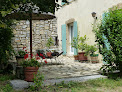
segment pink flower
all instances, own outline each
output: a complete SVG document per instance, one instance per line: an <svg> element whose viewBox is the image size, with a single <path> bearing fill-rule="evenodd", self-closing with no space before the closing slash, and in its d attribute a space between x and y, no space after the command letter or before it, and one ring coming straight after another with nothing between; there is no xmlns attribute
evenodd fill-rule
<svg viewBox="0 0 122 92"><path fill-rule="evenodd" d="M24 57L24 59L27 59L28 58L28 54L25 54Z"/></svg>

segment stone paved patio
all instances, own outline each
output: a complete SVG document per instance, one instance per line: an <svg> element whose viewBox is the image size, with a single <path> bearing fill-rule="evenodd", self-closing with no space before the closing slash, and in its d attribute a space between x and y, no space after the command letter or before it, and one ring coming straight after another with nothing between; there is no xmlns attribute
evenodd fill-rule
<svg viewBox="0 0 122 92"><path fill-rule="evenodd" d="M62 56L58 59L62 61L62 65L45 65L39 68L39 72L43 74L46 80L47 79L54 79L65 78L69 78L81 76L91 75L95 75L99 74L99 70L102 65L102 63L99 63L93 64L89 62L90 63L83 63L75 61L74 60L73 58L66 57L62 57ZM48 60L46 61L49 63L52 61ZM55 62L54 59L53 62Z"/></svg>

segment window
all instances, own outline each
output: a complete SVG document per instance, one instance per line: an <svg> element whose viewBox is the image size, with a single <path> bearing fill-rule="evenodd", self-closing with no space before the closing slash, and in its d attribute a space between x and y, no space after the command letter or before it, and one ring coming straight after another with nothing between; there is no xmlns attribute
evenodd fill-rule
<svg viewBox="0 0 122 92"><path fill-rule="evenodd" d="M58 46L59 45L58 41L59 43L58 36L56 36L55 39L55 45Z"/></svg>

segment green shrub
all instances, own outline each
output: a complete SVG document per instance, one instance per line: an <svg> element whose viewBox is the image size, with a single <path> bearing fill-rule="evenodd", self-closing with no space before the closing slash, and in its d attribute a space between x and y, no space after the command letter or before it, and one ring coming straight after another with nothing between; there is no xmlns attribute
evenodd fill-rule
<svg viewBox="0 0 122 92"><path fill-rule="evenodd" d="M96 40L99 44L99 50L101 54L102 54L104 58L103 61L107 62L107 65L104 65L102 68L104 72L109 71L107 72L115 70L120 70L120 74L122 75L122 9L118 9L112 10L110 9L108 13L105 13L105 15L100 24L97 25L97 28L94 29L95 33L97 39ZM106 44L110 45L107 48Z"/></svg>
<svg viewBox="0 0 122 92"><path fill-rule="evenodd" d="M13 54L12 55L13 51L13 48L11 42L13 35L12 28L11 30L12 21L6 20L3 19L3 20L6 24L6 27L0 27L0 67L1 73L3 71L4 73L4 69L7 68L8 62L8 61ZM2 25L1 22L0 25Z"/></svg>
<svg viewBox="0 0 122 92"><path fill-rule="evenodd" d="M46 45L49 49L50 47L50 46L54 45L54 41L52 37L50 37L47 41Z"/></svg>
<svg viewBox="0 0 122 92"><path fill-rule="evenodd" d="M30 90L35 91L35 90L40 91L41 91L41 88L44 80L44 76L42 74L38 73L34 75L34 80L33 78L34 82L34 85L30 86Z"/></svg>

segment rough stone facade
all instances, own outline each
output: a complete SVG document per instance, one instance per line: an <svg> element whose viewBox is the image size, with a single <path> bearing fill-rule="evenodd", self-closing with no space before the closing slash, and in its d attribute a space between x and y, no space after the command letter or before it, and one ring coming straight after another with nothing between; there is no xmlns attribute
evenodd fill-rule
<svg viewBox="0 0 122 92"><path fill-rule="evenodd" d="M33 27L32 34L32 41L33 53L38 49L44 49L47 47L45 46L47 41L49 37L52 37L54 40L55 42L55 37L57 37L57 23L56 19L51 19L53 20L33 20L32 23L32 29ZM12 42L13 44L14 50L16 51L20 50L25 46L27 49L27 51L30 51L30 30L29 21L21 20L22 21L17 21L16 24L16 26L14 26L14 36L16 37L14 37ZM51 47L54 48L56 48L56 46Z"/></svg>

